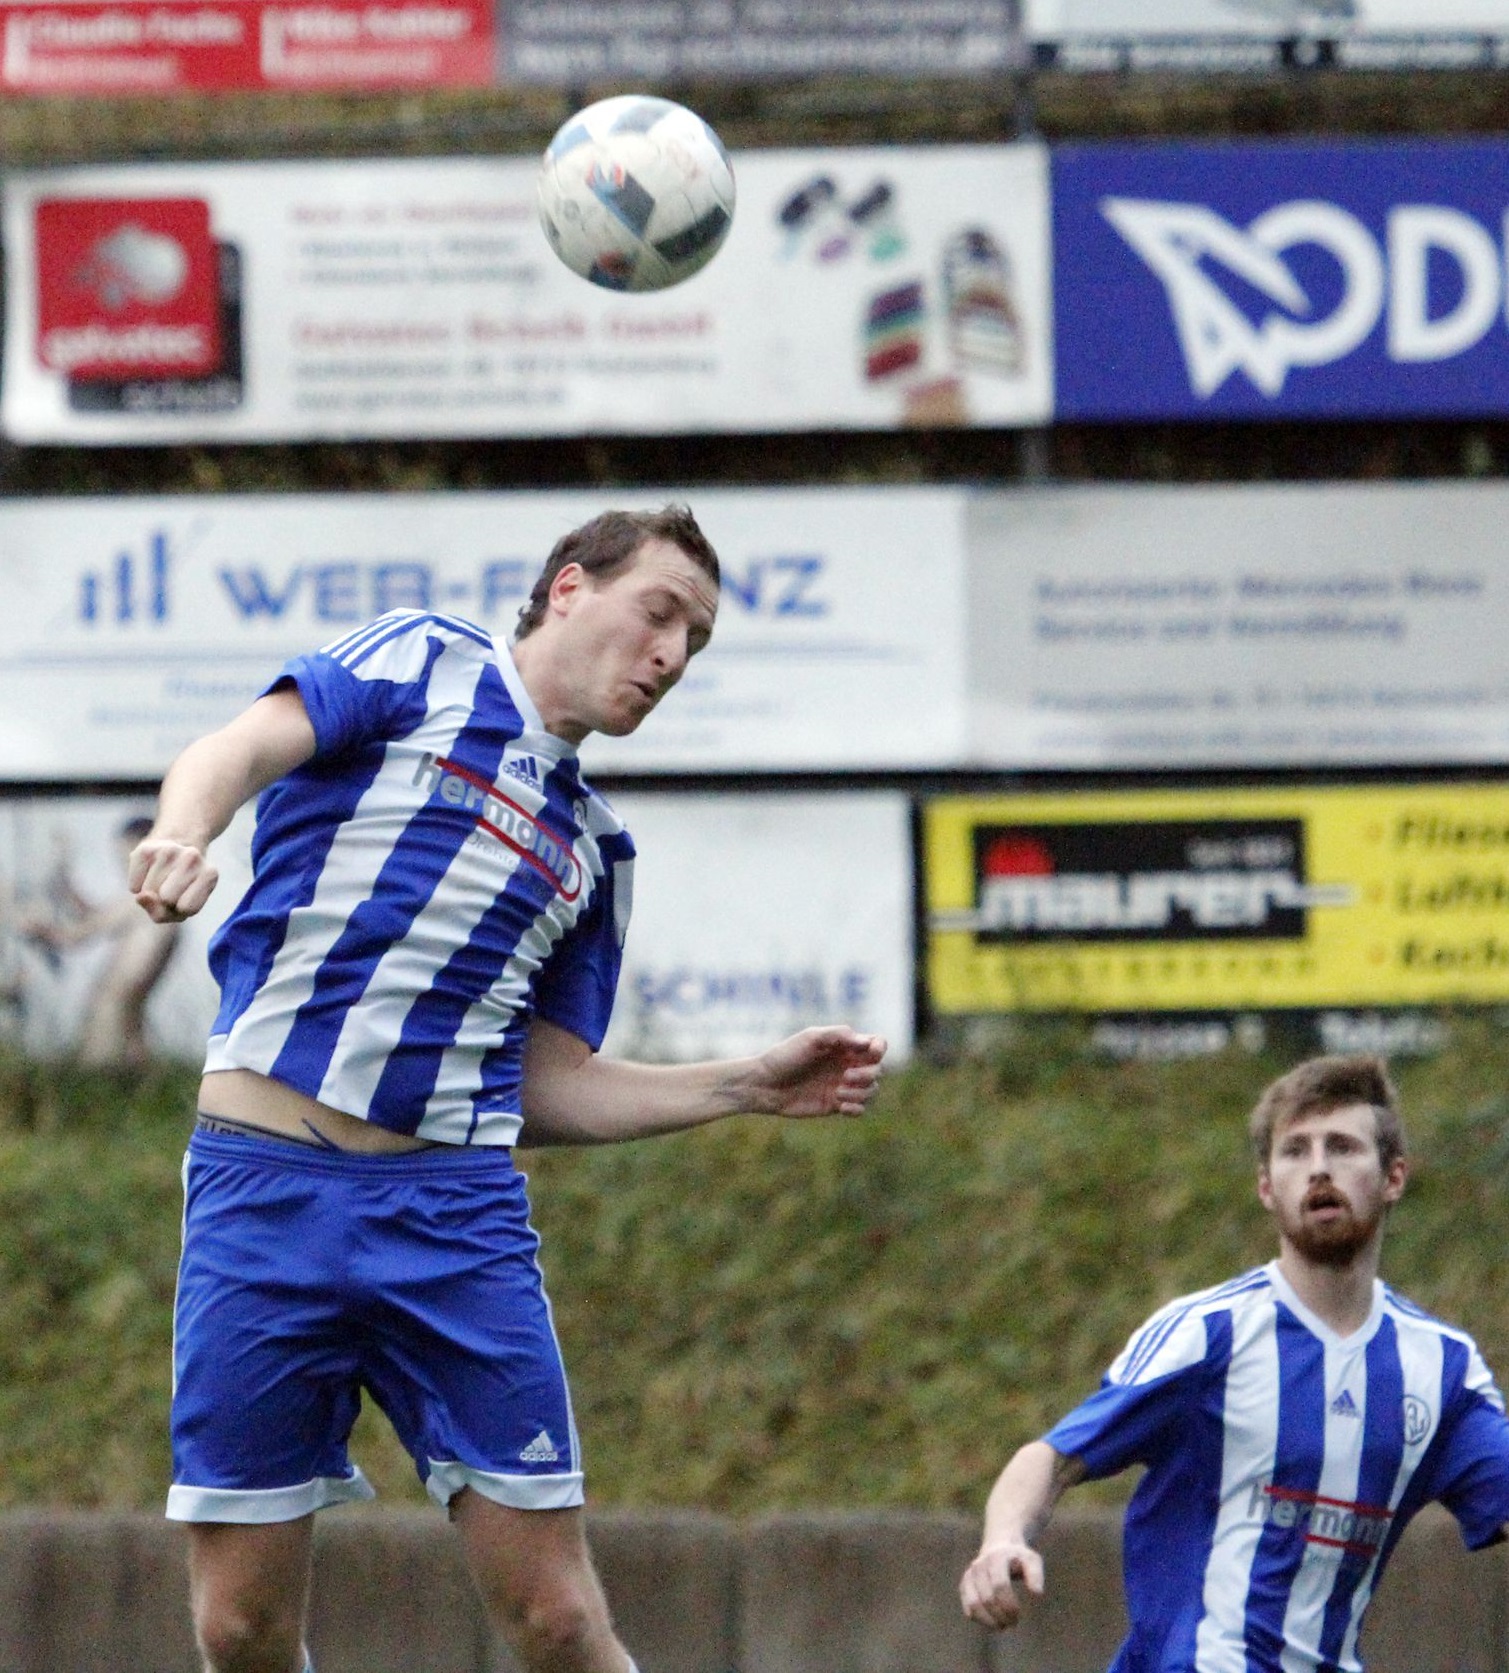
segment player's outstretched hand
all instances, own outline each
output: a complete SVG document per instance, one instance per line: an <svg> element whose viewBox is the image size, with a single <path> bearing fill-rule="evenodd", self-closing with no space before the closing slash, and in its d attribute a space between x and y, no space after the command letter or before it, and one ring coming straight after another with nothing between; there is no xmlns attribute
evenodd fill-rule
<svg viewBox="0 0 1509 1673"><path fill-rule="evenodd" d="M1004 1628L1014 1626L1020 1618L1022 1602L1012 1582L1019 1581L1023 1590L1034 1597L1041 1597L1044 1589L1044 1573L1042 1559L1038 1552L1024 1542L1007 1541L982 1549L966 1570L960 1581L960 1598L965 1616L987 1627Z"/></svg>
<svg viewBox="0 0 1509 1673"><path fill-rule="evenodd" d="M149 835L132 851L128 863L128 885L136 900L156 923L178 923L193 915L206 903L218 880L218 871L202 850L188 843Z"/></svg>
<svg viewBox="0 0 1509 1673"><path fill-rule="evenodd" d="M773 1114L798 1118L836 1115L861 1116L875 1094L887 1042L881 1035L862 1034L844 1025L810 1027L772 1046L757 1059L752 1107Z"/></svg>

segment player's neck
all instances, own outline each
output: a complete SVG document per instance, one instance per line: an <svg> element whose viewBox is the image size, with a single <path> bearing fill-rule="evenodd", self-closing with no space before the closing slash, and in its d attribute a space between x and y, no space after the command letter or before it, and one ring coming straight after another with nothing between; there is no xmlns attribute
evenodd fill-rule
<svg viewBox="0 0 1509 1673"><path fill-rule="evenodd" d="M514 667L547 732L561 739L574 749L589 735L589 728L575 724L571 718L567 692L559 678L556 662L543 647L543 635L531 635L513 645L511 651Z"/></svg>
<svg viewBox="0 0 1509 1673"><path fill-rule="evenodd" d="M1285 1240L1281 1242L1278 1264L1281 1273L1305 1307L1342 1338L1364 1327L1373 1310L1375 1281L1378 1275L1380 1243L1377 1237L1345 1266L1324 1265L1309 1259Z"/></svg>

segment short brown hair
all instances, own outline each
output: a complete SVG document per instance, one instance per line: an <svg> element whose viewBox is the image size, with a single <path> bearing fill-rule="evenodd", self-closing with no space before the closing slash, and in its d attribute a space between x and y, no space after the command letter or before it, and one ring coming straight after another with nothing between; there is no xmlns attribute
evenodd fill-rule
<svg viewBox="0 0 1509 1673"><path fill-rule="evenodd" d="M1385 1172L1407 1152L1396 1092L1381 1058L1337 1055L1308 1059L1269 1085L1262 1094L1249 1119L1249 1132L1259 1163L1266 1168L1271 1158L1274 1138L1279 1128L1299 1119L1362 1103L1374 1111L1379 1159Z"/></svg>
<svg viewBox="0 0 1509 1673"><path fill-rule="evenodd" d="M671 504L656 512L606 511L561 538L553 548L527 602L520 611L514 639L524 639L544 618L550 589L557 574L569 563L578 563L589 576L606 581L628 565L646 541L660 539L677 546L718 585L721 579L718 556L686 505Z"/></svg>

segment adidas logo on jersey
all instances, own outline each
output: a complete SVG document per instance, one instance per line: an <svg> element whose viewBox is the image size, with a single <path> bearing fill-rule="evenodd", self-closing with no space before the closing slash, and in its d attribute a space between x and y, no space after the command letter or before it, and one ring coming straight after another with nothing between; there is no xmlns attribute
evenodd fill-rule
<svg viewBox="0 0 1509 1673"><path fill-rule="evenodd" d="M542 1429L539 1433L521 1452L519 1456L522 1462L529 1463L555 1462L559 1460L559 1453L547 1430Z"/></svg>
<svg viewBox="0 0 1509 1673"><path fill-rule="evenodd" d="M525 755L504 760L502 768L503 776L510 776L538 788L541 782L537 760L531 755Z"/></svg>
<svg viewBox="0 0 1509 1673"><path fill-rule="evenodd" d="M1343 1417L1360 1418L1361 1413L1349 1390L1343 1389L1330 1404L1330 1410L1332 1414Z"/></svg>

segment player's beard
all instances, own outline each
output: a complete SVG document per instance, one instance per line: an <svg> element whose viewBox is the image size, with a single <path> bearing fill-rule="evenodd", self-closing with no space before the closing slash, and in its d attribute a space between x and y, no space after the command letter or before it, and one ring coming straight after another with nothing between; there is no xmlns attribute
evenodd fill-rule
<svg viewBox="0 0 1509 1673"><path fill-rule="evenodd" d="M1336 1186L1318 1182L1308 1190L1298 1212L1281 1229L1288 1240L1300 1255L1316 1265L1338 1268L1348 1267L1375 1237L1388 1207L1379 1194L1364 1203L1359 1213ZM1336 1206L1345 1211L1330 1220L1318 1221L1309 1218L1307 1212L1322 1206Z"/></svg>

